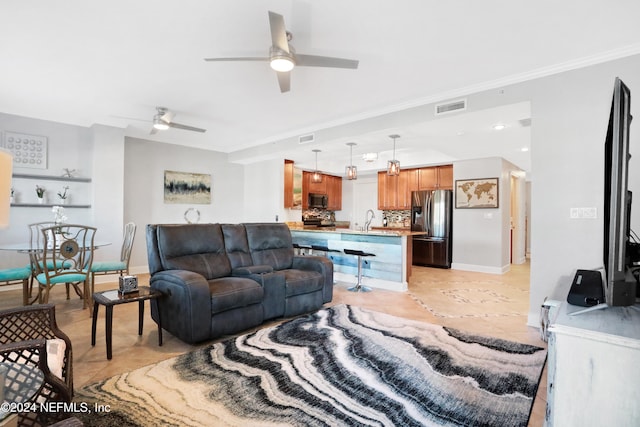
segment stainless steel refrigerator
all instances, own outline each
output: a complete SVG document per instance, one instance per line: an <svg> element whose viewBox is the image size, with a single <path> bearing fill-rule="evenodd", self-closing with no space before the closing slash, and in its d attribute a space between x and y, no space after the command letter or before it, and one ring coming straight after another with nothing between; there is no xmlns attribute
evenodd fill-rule
<svg viewBox="0 0 640 427"><path fill-rule="evenodd" d="M416 265L451 268L452 248L451 242L452 228L452 214L453 206L452 202L453 196L451 190L433 190L429 191L412 191L411 231L426 231L427 235L418 235L413 237L413 264Z"/></svg>

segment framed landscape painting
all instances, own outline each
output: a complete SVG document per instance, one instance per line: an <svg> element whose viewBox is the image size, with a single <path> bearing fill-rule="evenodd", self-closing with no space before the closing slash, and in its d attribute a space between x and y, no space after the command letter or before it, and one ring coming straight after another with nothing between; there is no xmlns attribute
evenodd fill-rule
<svg viewBox="0 0 640 427"><path fill-rule="evenodd" d="M479 179L455 180L455 208L499 208L499 178L482 178Z"/></svg>
<svg viewBox="0 0 640 427"><path fill-rule="evenodd" d="M205 174L171 171L165 170L164 175L164 203L169 204L211 204L211 174Z"/></svg>

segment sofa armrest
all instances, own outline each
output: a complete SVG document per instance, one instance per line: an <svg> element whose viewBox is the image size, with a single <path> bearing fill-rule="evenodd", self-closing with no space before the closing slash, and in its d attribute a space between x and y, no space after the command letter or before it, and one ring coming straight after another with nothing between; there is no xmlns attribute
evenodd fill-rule
<svg viewBox="0 0 640 427"><path fill-rule="evenodd" d="M158 304L152 304L152 318L157 322L160 314L163 328L188 343L195 343L209 339L211 323L211 298L208 281L203 276L194 272L183 270L164 270L151 275L150 287L163 293L163 297L158 300Z"/></svg>
<svg viewBox="0 0 640 427"><path fill-rule="evenodd" d="M333 262L325 257L317 256L294 256L293 259L292 269L317 271L322 274L324 283L323 288L323 302L326 303L331 302L333 293Z"/></svg>
<svg viewBox="0 0 640 427"><path fill-rule="evenodd" d="M254 266L249 266L234 268L232 271L232 275L241 277L245 276L249 276L253 274L258 274L269 273L273 272L273 267L269 265L252 265Z"/></svg>

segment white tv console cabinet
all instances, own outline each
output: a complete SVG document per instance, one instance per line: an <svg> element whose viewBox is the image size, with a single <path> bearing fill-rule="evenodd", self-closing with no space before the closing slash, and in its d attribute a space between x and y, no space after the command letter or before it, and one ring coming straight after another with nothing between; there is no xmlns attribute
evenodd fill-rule
<svg viewBox="0 0 640 427"><path fill-rule="evenodd" d="M610 307L573 316L569 314L584 309L564 302L559 308L555 320L549 328L547 402L545 425L560 427L581 426L627 426L640 427L640 305L629 307Z"/></svg>

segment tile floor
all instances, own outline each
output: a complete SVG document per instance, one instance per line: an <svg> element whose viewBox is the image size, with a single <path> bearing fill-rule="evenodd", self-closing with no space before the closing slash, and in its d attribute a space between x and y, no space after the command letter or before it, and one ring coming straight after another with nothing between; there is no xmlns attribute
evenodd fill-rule
<svg viewBox="0 0 640 427"><path fill-rule="evenodd" d="M414 266L407 293L378 290L368 293L352 293L347 291L348 283L335 284L333 304L351 304L394 315L453 327L485 335L546 347L537 330L526 326L529 297L529 264L511 266L511 271L503 275L498 275ZM96 347L91 346L91 318L88 310L82 310L82 301L76 297L66 302L64 289L52 290L50 302L57 304L57 319L59 327L72 339L73 347L74 383L77 387L169 358L197 348L182 342L165 331L163 347L158 347L157 325L150 319L149 304L145 302L145 326L142 337L137 335L138 303L114 306L113 337L113 360L107 360L104 330L104 307L100 307L97 329ZM530 420L529 426L542 426L546 407L546 372L545 368ZM0 309L21 305L21 290L0 292ZM105 290L117 287L115 282L96 284L96 290ZM139 284L148 284L148 275L139 275Z"/></svg>

